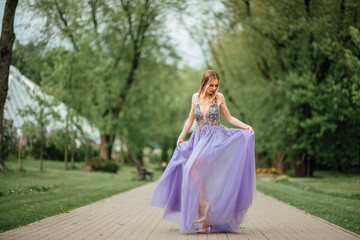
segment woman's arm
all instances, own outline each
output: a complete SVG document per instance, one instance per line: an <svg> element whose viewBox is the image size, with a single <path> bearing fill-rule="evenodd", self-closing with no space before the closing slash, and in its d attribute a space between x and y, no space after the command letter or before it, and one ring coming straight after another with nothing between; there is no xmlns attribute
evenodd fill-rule
<svg viewBox="0 0 360 240"><path fill-rule="evenodd" d="M226 105L225 99L223 95L224 94L218 93L219 99L220 104L219 105L221 111L223 115L227 122L234 126L244 129L249 129L249 133L251 133L253 131L252 127L242 122L236 118L232 116L231 115Z"/></svg>
<svg viewBox="0 0 360 240"><path fill-rule="evenodd" d="M183 141L186 135L190 129L194 121L194 114L193 109L194 111L194 107L195 93L192 98L192 103L191 108L188 119L187 119L185 123L182 131L177 141L177 146Z"/></svg>

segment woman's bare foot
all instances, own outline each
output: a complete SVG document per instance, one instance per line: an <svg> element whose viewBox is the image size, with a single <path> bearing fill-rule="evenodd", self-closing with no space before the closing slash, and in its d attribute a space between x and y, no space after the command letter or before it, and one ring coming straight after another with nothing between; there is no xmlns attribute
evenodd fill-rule
<svg viewBox="0 0 360 240"><path fill-rule="evenodd" d="M207 233L207 229L208 229L210 225L208 225L204 223L203 222L201 229L198 230L197 233Z"/></svg>

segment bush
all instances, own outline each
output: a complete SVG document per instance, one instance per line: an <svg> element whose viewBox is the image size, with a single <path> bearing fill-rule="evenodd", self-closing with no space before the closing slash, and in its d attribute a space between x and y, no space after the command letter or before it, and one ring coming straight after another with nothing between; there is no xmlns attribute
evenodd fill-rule
<svg viewBox="0 0 360 240"><path fill-rule="evenodd" d="M109 172L116 173L118 171L119 167L119 165L113 161L107 161L106 163L102 165L102 170L100 171Z"/></svg>
<svg viewBox="0 0 360 240"><path fill-rule="evenodd" d="M119 165L115 162L110 160L108 161L99 156L91 158L87 161L87 165L89 165L93 171L100 171L116 173L118 171L119 167Z"/></svg>
<svg viewBox="0 0 360 240"><path fill-rule="evenodd" d="M64 140L66 137L65 133L63 129L55 129L57 130L52 130L49 134L47 145L45 149L45 158L55 160L63 160L65 156L65 150L66 144ZM69 144L68 153L68 159L70 159L72 151L74 150L74 155L75 161L82 161L90 157L98 156L100 154L96 150L91 142L84 136L79 136L81 137L77 137L78 144L73 145ZM71 141L70 139L67 140Z"/></svg>
<svg viewBox="0 0 360 240"><path fill-rule="evenodd" d="M94 157L87 160L87 165L89 165L92 169L93 171L97 171L101 170L101 166L107 161L101 157L97 156L98 157Z"/></svg>
<svg viewBox="0 0 360 240"><path fill-rule="evenodd" d="M150 153L148 156L151 163L159 163L161 162L161 158L159 154L157 153Z"/></svg>
<svg viewBox="0 0 360 240"><path fill-rule="evenodd" d="M290 178L290 177L286 175L281 175L283 176L280 176L275 179L275 182L289 182Z"/></svg>
<svg viewBox="0 0 360 240"><path fill-rule="evenodd" d="M16 129L13 124L13 120L3 119L2 140L2 146L1 153L4 158L8 157L11 154L16 154L18 150L17 149L18 143L18 139Z"/></svg>

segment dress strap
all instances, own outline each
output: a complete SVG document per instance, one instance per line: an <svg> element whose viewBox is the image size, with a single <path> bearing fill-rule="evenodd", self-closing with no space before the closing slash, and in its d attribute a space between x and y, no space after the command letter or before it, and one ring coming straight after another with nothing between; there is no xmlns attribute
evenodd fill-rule
<svg viewBox="0 0 360 240"><path fill-rule="evenodd" d="M198 104L198 99L199 95L198 91L195 96L195 104Z"/></svg>
<svg viewBox="0 0 360 240"><path fill-rule="evenodd" d="M195 104L198 104L199 93L197 92L195 96ZM218 99L216 97L214 104L217 103L218 103Z"/></svg>

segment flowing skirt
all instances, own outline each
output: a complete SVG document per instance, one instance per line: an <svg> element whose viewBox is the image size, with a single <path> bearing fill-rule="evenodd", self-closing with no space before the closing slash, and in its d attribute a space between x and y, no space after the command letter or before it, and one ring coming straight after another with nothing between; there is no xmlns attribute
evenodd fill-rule
<svg viewBox="0 0 360 240"><path fill-rule="evenodd" d="M212 226L213 232L237 232L244 219L246 213L256 196L256 180L254 150L255 134L242 129L227 128L221 124L213 126L198 126L193 132L189 140L181 143L174 151L173 155L160 180L153 194L151 205L157 207L164 208L162 217L166 220L178 223L180 232L194 232L201 228L202 223L194 223L199 217L199 203L205 201L210 206L206 216L206 223Z"/></svg>

